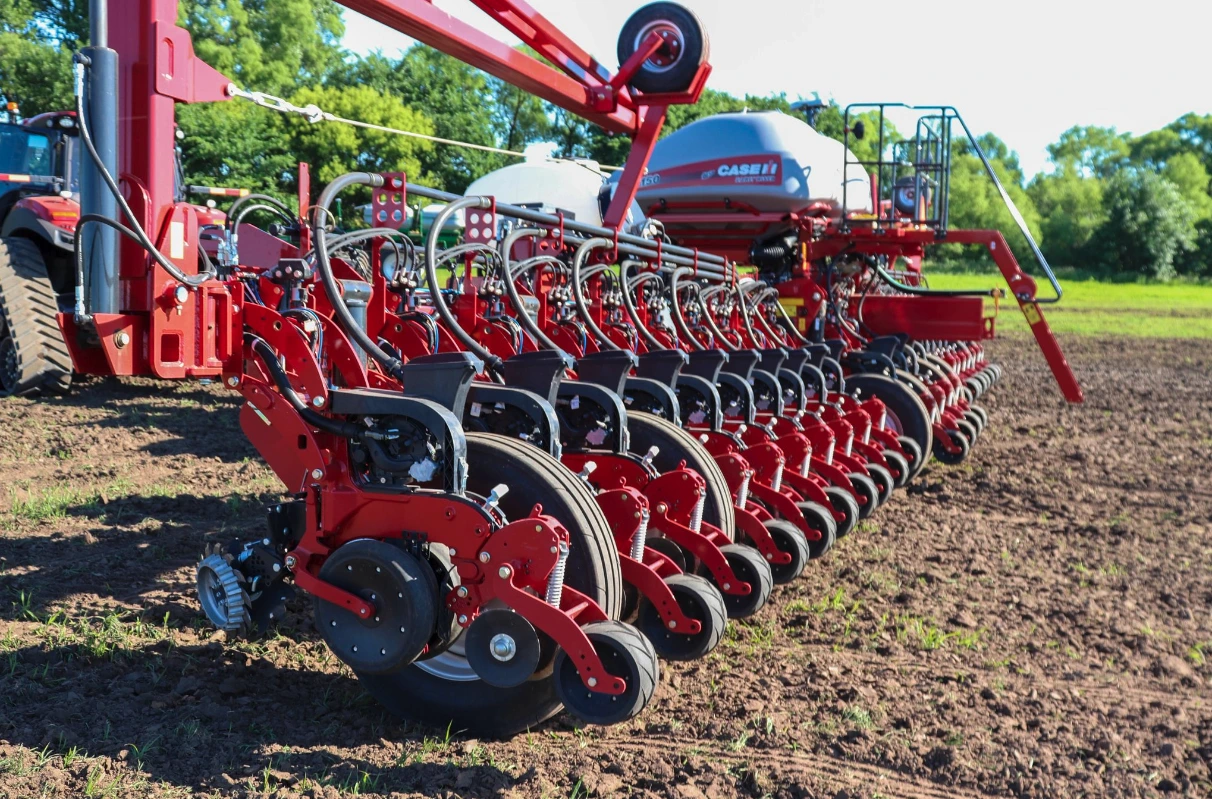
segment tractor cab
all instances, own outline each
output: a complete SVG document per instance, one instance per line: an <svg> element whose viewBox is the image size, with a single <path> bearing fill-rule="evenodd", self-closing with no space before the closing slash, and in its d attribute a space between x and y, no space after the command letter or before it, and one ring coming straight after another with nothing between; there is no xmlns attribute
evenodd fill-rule
<svg viewBox="0 0 1212 799"><path fill-rule="evenodd" d="M21 123L0 123L0 226L23 198L54 197L64 192L78 193L80 151L74 113L48 113L32 117ZM49 221L56 217L39 215Z"/></svg>

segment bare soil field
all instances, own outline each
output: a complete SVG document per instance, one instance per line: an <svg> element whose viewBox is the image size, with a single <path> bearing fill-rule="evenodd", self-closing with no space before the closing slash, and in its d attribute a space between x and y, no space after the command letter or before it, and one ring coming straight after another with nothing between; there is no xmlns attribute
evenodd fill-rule
<svg viewBox="0 0 1212 799"><path fill-rule="evenodd" d="M299 600L276 635L232 642L209 629L193 597L194 565L205 543L257 532L278 485L236 426L236 398L219 387L136 381L91 381L67 399L0 403L0 797L272 796L743 797L1208 796L1212 789L1212 357L1199 341L1073 338L1064 343L1088 395L1085 406L1065 408L1033 343L1013 338L990 345L1007 376L986 400L992 424L965 465L935 465L752 619L731 625L722 647L702 662L664 665L656 702L638 720L613 728L576 728L566 715L506 742L401 724L378 709L313 633L309 605Z"/></svg>

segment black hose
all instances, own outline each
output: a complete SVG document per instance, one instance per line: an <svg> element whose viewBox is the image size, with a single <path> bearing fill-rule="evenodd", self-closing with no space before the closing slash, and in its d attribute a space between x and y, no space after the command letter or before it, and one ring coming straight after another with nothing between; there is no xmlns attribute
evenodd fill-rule
<svg viewBox="0 0 1212 799"><path fill-rule="evenodd" d="M233 221L237 216L237 212L241 206L250 201L258 201L261 207L268 206L285 218L293 225L296 221L295 216L283 202L269 195L258 193L250 193L234 201L227 211L227 224L229 228L234 227Z"/></svg>
<svg viewBox="0 0 1212 799"><path fill-rule="evenodd" d="M365 427L349 422L341 422L324 416L311 409L307 404L295 391L290 382L289 377L278 361L277 353L262 339L246 334L245 339L269 373L280 393L308 424L315 428L343 438L367 438L375 440L390 440L391 436L373 431Z"/></svg>
<svg viewBox="0 0 1212 799"><path fill-rule="evenodd" d="M76 99L77 122L81 138L91 159L99 173L116 200L119 207L130 224L129 230L142 248L149 253L159 266L165 270L174 280L191 288L196 288L216 276L214 270L191 276L184 273L158 250L147 235L124 197L117 183L103 162L95 147L84 110L84 93L80 92ZM91 64L85 59L78 62L86 68L91 68Z"/></svg>
<svg viewBox="0 0 1212 799"><path fill-rule="evenodd" d="M313 242L320 279L334 312L334 318L340 328L368 355L379 363L388 375L403 383L404 379L402 360L386 352L363 330L346 305L340 288L333 273L327 250L325 228L319 221L328 211L328 206L339 192L351 185L362 184L377 188L385 184L382 176L363 172L346 174L338 177L324 189L316 205L323 213L317 214L312 226Z"/></svg>

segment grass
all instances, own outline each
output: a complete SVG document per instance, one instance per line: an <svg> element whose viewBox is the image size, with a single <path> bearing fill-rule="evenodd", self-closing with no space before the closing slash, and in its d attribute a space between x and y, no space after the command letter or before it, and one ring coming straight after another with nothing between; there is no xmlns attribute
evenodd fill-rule
<svg viewBox="0 0 1212 799"><path fill-rule="evenodd" d="M1167 283L1116 283L1091 280L1061 280L1064 297L1058 305L1042 306L1043 314L1056 333L1098 336L1102 335L1159 338L1212 338L1212 284L1181 282ZM931 288L944 289L974 289L1007 286L999 274L951 273L931 273L926 269ZM998 325L1001 331L1029 332L1026 321L1012 298L1002 299ZM1041 279L1039 296L1050 297L1051 287Z"/></svg>

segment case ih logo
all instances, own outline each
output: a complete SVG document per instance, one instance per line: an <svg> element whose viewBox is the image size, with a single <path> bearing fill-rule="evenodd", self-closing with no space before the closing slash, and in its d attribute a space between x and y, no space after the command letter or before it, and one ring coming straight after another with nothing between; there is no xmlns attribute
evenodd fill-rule
<svg viewBox="0 0 1212 799"><path fill-rule="evenodd" d="M662 189L683 186L758 184L775 184L780 183L781 159L769 153L746 156L738 156L728 162L703 161L664 167L658 172L650 173L641 179L641 188L654 188L659 185Z"/></svg>
<svg viewBox="0 0 1212 799"><path fill-rule="evenodd" d="M718 166L715 172L722 177L754 177L767 176L772 178L777 177L779 164L777 160L754 163L735 163L731 164L725 163Z"/></svg>

